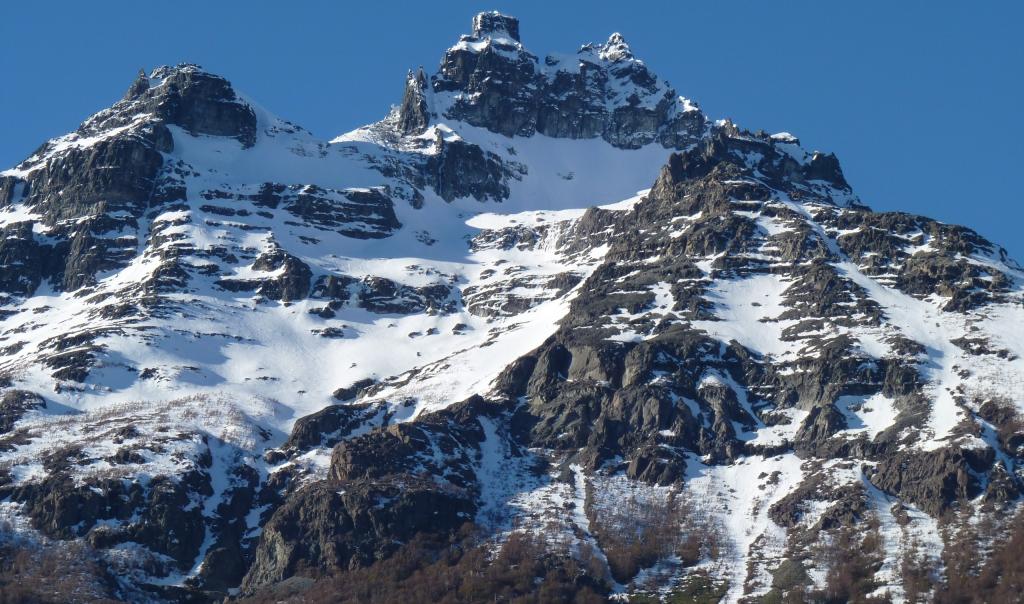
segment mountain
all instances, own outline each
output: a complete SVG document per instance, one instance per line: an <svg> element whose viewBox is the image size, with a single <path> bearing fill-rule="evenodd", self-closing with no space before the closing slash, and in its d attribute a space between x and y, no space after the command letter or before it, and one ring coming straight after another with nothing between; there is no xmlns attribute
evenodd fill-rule
<svg viewBox="0 0 1024 604"><path fill-rule="evenodd" d="M1010 601L1020 594L1024 440L1024 269L972 230L909 214L872 212L852 191L834 154L808 151L789 133L769 134L711 118L647 68L619 34L570 54L537 57L522 44L518 19L482 12L432 73L409 72L402 98L383 120L327 141L271 114L220 77L188 64L140 73L121 100L0 175L0 583L6 598L39 601L505 601Z"/></svg>

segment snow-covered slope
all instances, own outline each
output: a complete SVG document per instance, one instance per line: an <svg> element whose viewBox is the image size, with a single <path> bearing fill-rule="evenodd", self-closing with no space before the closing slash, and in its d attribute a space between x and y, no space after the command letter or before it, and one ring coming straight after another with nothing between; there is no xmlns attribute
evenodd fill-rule
<svg viewBox="0 0 1024 604"><path fill-rule="evenodd" d="M728 601L813 594L838 567L821 546L878 533L869 580L873 594L904 601L908 558L940 574L945 545L986 519L997 535L1020 499L1020 414L1024 409L1024 272L998 248L967 229L909 215L873 213L854 196L833 155L805 151L790 133L769 135L713 120L646 69L619 35L570 55L533 56L520 41L518 20L483 12L431 75L409 73L404 100L385 119L327 142L269 113L221 78L188 64L139 75L122 100L0 175L0 333L2 506L22 535L40 541L81 539L118 578L117 598L178 599L197 593L257 592L295 575L338 572L386 555L415 531L445 532L472 518L499 537L515 531L553 531L572 557L585 543L609 569L608 593L670 592L701 576ZM689 515L679 535L709 534L696 560L666 549L641 572L623 576L614 558L615 509L627 500L647 510L684 501ZM294 511L315 508L342 496L314 521ZM801 569L792 585L778 580L781 569ZM369 533L358 520L381 509Z"/></svg>

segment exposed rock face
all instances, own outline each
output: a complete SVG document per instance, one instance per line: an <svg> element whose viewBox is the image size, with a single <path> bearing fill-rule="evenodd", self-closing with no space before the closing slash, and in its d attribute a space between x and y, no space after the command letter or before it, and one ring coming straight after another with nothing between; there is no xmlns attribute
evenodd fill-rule
<svg viewBox="0 0 1024 604"><path fill-rule="evenodd" d="M143 74L132 84L121 103L97 115L82 126L79 133L88 134L104 131L130 123L127 115L150 114L168 124L176 125L191 133L235 138L245 146L250 147L255 143L257 126L255 113L251 107L238 97L228 81L221 77L205 72L196 65L185 64L179 66L157 68L148 78Z"/></svg>
<svg viewBox="0 0 1024 604"><path fill-rule="evenodd" d="M133 568L158 578L189 571L202 559L209 588L222 589L238 584L249 559L245 519L251 509L259 479L250 468L238 464L230 445L218 442L202 429L187 429L189 417L202 407L203 401L181 401L162 410L129 407L78 416L66 421L61 436L64 447L47 448L48 436L31 423L4 434L4 448L17 447L16 451L45 451L41 461L46 476L38 481L18 482L8 475L0 482L0 488L6 500L19 504L27 520L42 534L54 539L81 539L98 551L109 551L111 563L118 558L117 549L139 549L134 558L114 564L126 564L125 573ZM2 401L6 418L44 405L36 396L9 390ZM214 507L215 519L206 518L203 506L195 503L220 498L221 504ZM230 414L217 411L214 416L224 429L231 426ZM176 420L178 429L170 432L159 424Z"/></svg>
<svg viewBox="0 0 1024 604"><path fill-rule="evenodd" d="M681 98L634 57L621 35L614 33L605 45L585 45L575 56L538 58L526 51L520 41L518 19L500 14L484 13L474 20L472 35L462 37L458 43L446 52L439 71L432 79L434 119L456 119L509 136L529 136L536 133L563 138L602 138L620 148L635 148L656 142L668 147L680 148L698 139L705 126L704 115L691 103ZM403 102L401 124L416 122L420 104L408 106Z"/></svg>
<svg viewBox="0 0 1024 604"><path fill-rule="evenodd" d="M458 140L448 142L439 134L436 145L438 152L428 160L427 167L434 180L434 187L440 197L448 201L465 197L471 197L482 200L492 199L499 200L506 198L509 193L507 181L511 175L499 158L492 153L483 150L478 146Z"/></svg>
<svg viewBox="0 0 1024 604"><path fill-rule="evenodd" d="M345 439L356 429L362 426L378 412L369 405L352 404L332 406L297 420L283 448L302 451L321 446L332 446ZM343 400L350 400L355 397L355 390L350 396L346 393L336 394L336 398Z"/></svg>
<svg viewBox="0 0 1024 604"><path fill-rule="evenodd" d="M33 222L20 222L5 226L0 233L0 272L0 291L19 296L29 296L36 290L47 270L47 257L49 249L39 245L33 234Z"/></svg>
<svg viewBox="0 0 1024 604"><path fill-rule="evenodd" d="M426 130L429 122L428 107L425 96L427 83L425 73L420 69L414 75L411 70L407 77L405 90L399 112L399 129L402 134L411 135L419 134Z"/></svg>
<svg viewBox="0 0 1024 604"><path fill-rule="evenodd" d="M97 271L123 267L137 244L136 236L130 234L138 225L137 221L148 206L162 162L161 151L169 149L170 136L165 127L156 124L132 137L105 139L86 147L72 147L64 154L51 158L27 180L25 187L32 191L23 200L38 216L38 223L46 235L47 244L36 245L46 250L24 258L25 266L38 274L29 293L38 285L39 277L50 279L62 289L73 290L93 283ZM21 227L26 236L35 230L35 220Z"/></svg>
<svg viewBox="0 0 1024 604"><path fill-rule="evenodd" d="M161 67L150 76L140 75L119 103L87 120L76 132L45 144L17 168L27 178L4 176L2 196L9 203L17 195L33 214L32 220L20 227L24 244L8 252L18 264L20 273L8 281L4 291L23 295L31 294L44 278L69 291L94 284L96 273L125 267L134 257L140 242L139 223L146 211L166 200L167 192L160 183L165 169L163 155L175 149L171 127L178 127L191 134L233 137L247 147L254 145L256 134L256 117L252 109L239 99L227 81L190 64L173 68ZM38 244L31 233L37 229L47 236Z"/></svg>
<svg viewBox="0 0 1024 604"><path fill-rule="evenodd" d="M278 582L291 576L313 574L362 565L388 555L401 542L424 530L436 531L455 530L472 511L472 504L464 498L440 490L428 480L419 480L409 477L399 483L350 481L342 485L320 484L312 485L295 493L264 526L264 534L253 565L242 583L242 590L249 591ZM335 487L344 487L342 493Z"/></svg>
<svg viewBox="0 0 1024 604"><path fill-rule="evenodd" d="M958 502L971 500L982 493L982 485L978 478L992 470L993 454L991 448L976 451L956 448L946 448L926 453L895 453L883 458L877 469L870 477L872 483L887 492L896 494L931 514L940 515Z"/></svg>
<svg viewBox="0 0 1024 604"><path fill-rule="evenodd" d="M519 20L512 16L502 14L496 11L478 13L472 20L472 27L473 35L479 38L492 35L497 36L503 35L517 42L520 40L519 33Z"/></svg>
<svg viewBox="0 0 1024 604"><path fill-rule="evenodd" d="M452 296L456 295L451 288L443 284L439 284L418 288L411 288L380 277L367 277L362 281L356 295L360 306L372 312L402 314L424 312L432 313L443 312L452 312L456 306Z"/></svg>
<svg viewBox="0 0 1024 604"><path fill-rule="evenodd" d="M258 257L251 266L253 271L272 274L271 276L248 279L223 279L218 281L218 285L230 291L253 291L257 294L266 298L286 302L305 298L310 290L312 271L304 262L280 250L273 250Z"/></svg>
<svg viewBox="0 0 1024 604"><path fill-rule="evenodd" d="M307 575L364 565L388 555L400 543L423 531L453 533L475 513L480 490L474 463L485 434L474 418L488 407L480 399L454 407L453 412L465 424L453 427L448 413L411 424L392 425L337 444L332 455L329 481L294 491L265 525L254 564L242 584L243 591L253 591L295 575Z"/></svg>
<svg viewBox="0 0 1024 604"><path fill-rule="evenodd" d="M310 310L329 317L337 311L347 306L356 306L374 313L384 314L449 313L454 311L458 302L458 292L448 284L442 283L420 287L407 286L383 277L369 276L359 279L353 277L332 275L318 280L313 289L313 297L328 299L327 306Z"/></svg>
<svg viewBox="0 0 1024 604"><path fill-rule="evenodd" d="M947 225L922 217L898 213L877 213L864 210L840 215L835 228L856 224L863 226L838 238L838 242L844 252L859 263L865 273L916 297L924 297L936 293L949 299L944 310L963 312L992 301L999 301L1010 286L1007 277L999 271L968 261L972 255L994 253L993 246L971 230L955 225ZM912 254L907 252L908 242L918 249Z"/></svg>
<svg viewBox="0 0 1024 604"><path fill-rule="evenodd" d="M18 390L7 390L0 399L0 434L5 434L10 432L17 421L29 411L45 408L45 400L35 393Z"/></svg>
<svg viewBox="0 0 1024 604"><path fill-rule="evenodd" d="M395 230L401 227L395 215L393 201L380 189L349 189L341 190L327 189L314 185L287 185L276 183L263 183L257 186L247 186L234 190L207 190L202 193L203 198L212 202L223 201L249 202L257 208L281 209L289 213L284 224L311 226L321 231L332 232L358 239L372 239L388 237ZM234 207L209 204L202 207L205 212L219 216L232 217L246 217L260 212Z"/></svg>

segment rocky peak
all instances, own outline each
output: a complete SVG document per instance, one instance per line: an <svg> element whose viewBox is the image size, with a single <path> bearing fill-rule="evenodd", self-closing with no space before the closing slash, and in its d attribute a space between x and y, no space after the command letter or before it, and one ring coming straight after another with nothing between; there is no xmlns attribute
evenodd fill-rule
<svg viewBox="0 0 1024 604"><path fill-rule="evenodd" d="M602 138L619 148L637 148L656 142L668 148L682 148L694 142L704 130L705 117L693 104L677 96L676 92L635 57L621 34L614 33L605 44L583 46L576 55L550 55L542 63L519 42L518 19L497 13L482 13L473 20L473 35L465 35L446 52L438 71L431 79L430 121L458 120L508 136L531 136L536 133L559 138ZM399 124L402 133L408 134L407 125L422 122L415 113L421 105L418 101L410 106L404 102Z"/></svg>
<svg viewBox="0 0 1024 604"><path fill-rule="evenodd" d="M670 188L693 179L701 178L718 169L724 179L739 178L760 182L775 190L785 192L792 198L807 202L818 202L842 206L856 205L857 200L846 180L835 155L817 152L807 153L795 144L792 135L771 135L761 132L751 132L741 129L727 119L713 125L707 134L699 143L684 151L672 154L654 189ZM732 176L723 176L727 171Z"/></svg>
<svg viewBox="0 0 1024 604"><path fill-rule="evenodd" d="M414 74L413 70L408 71L403 99L398 111L398 127L401 133L406 135L423 133L429 123L429 118L426 97L426 77L422 67Z"/></svg>
<svg viewBox="0 0 1024 604"><path fill-rule="evenodd" d="M141 69L120 102L91 116L74 132L47 142L0 184L0 197L11 203L15 192L47 238L41 242L27 236L25 245L17 250L15 262L19 268L14 283L0 286L0 290L30 294L42 281L49 281L56 290L72 291L95 284L98 272L119 269L132 260L140 241L140 220L145 212L167 200L181 199L182 189L170 185L164 170L166 154L175 150L175 127L190 135L234 137L244 149L256 144L257 120L254 110L238 96L228 81L189 63L171 67L158 67L148 76Z"/></svg>
<svg viewBox="0 0 1024 604"><path fill-rule="evenodd" d="M616 62L624 60L633 59L634 57L630 48L621 34L616 32L611 35L606 43L599 49L599 55L601 59L612 62Z"/></svg>
<svg viewBox="0 0 1024 604"><path fill-rule="evenodd" d="M132 146L137 143L159 152L170 152L174 147L172 135L167 126L176 126L193 135L225 136L237 139L246 148L255 144L257 120L254 110L236 92L226 79L207 72L195 64L156 67L149 76L141 69L119 102L87 118L75 132L47 141L16 168L18 179L36 180L49 178L48 172L65 170L69 168L43 170L55 162L75 163L85 154L102 154L112 145ZM33 188L39 192L41 183L37 182ZM28 186L22 192L27 195Z"/></svg>
<svg viewBox="0 0 1024 604"><path fill-rule="evenodd" d="M181 127L191 134L202 134L237 138L246 148L255 144L256 128L256 116L252 108L242 100L227 80L205 71L198 65L185 63L174 66L159 66L148 77L141 71L122 100L109 109L99 112L84 122L77 132L81 135L94 136L130 125L154 122Z"/></svg>
<svg viewBox="0 0 1024 604"><path fill-rule="evenodd" d="M150 88L150 82L145 70L140 68L137 76L135 80L130 86L122 100L125 101L130 101L137 98Z"/></svg>
<svg viewBox="0 0 1024 604"><path fill-rule="evenodd" d="M480 12L473 18L472 25L473 35L478 38L505 36L516 41L520 41L519 32L519 22L518 18L502 14L496 11Z"/></svg>

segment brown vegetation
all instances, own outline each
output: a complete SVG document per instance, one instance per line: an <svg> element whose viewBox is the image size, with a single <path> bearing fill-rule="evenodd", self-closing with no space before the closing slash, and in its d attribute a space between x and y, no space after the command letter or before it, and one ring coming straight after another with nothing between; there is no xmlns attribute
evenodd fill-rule
<svg viewBox="0 0 1024 604"><path fill-rule="evenodd" d="M247 604L324 602L345 603L381 602L407 604L413 602L427 602L433 604L452 604L486 602L532 603L563 602L584 604L604 602L609 586L602 580L603 570L601 563L584 552L579 560L570 557L565 549L553 553L547 545L543 534L514 533L501 545L479 538L472 526L466 525L457 538L442 542L436 537L421 535L399 549L395 554L368 567L350 570L318 581L296 593L284 594L280 585L243 600Z"/></svg>
<svg viewBox="0 0 1024 604"><path fill-rule="evenodd" d="M824 604L863 604L887 602L891 599L884 595L878 596L871 595L879 586L874 577L883 563L883 545L876 522L868 525L863 537L856 527L848 526L837 530L815 548L813 558L826 569L824 588L804 591L800 589L790 593L785 601L806 601Z"/></svg>
<svg viewBox="0 0 1024 604"><path fill-rule="evenodd" d="M588 487L587 510L591 530L606 557L611 574L619 583L628 583L642 570L674 555L678 556L684 566L691 566L706 558L717 559L724 542L721 529L712 517L690 502L673 493L664 499L631 497L626 501L596 510L592 491Z"/></svg>
<svg viewBox="0 0 1024 604"><path fill-rule="evenodd" d="M1006 537L996 544L991 555L979 568L978 561L979 544L976 534L966 531L961 534L959 539L948 544L943 555L946 571L944 579L935 589L935 603L940 604L958 604L1020 602L1024 597L1024 530L1024 509L1009 524Z"/></svg>
<svg viewBox="0 0 1024 604"><path fill-rule="evenodd" d="M44 547L38 544L13 542L0 545L0 604L61 604L81 602L100 604L119 601L111 597L112 581L92 555L86 546L71 542Z"/></svg>
<svg viewBox="0 0 1024 604"><path fill-rule="evenodd" d="M904 552L901 562L901 574L903 579L904 595L906 602L913 604L923 603L929 601L931 592L934 585L933 574L933 565L931 560L919 552L919 549L915 543Z"/></svg>

